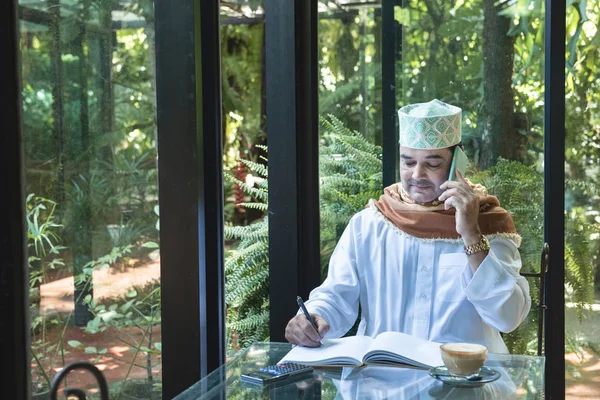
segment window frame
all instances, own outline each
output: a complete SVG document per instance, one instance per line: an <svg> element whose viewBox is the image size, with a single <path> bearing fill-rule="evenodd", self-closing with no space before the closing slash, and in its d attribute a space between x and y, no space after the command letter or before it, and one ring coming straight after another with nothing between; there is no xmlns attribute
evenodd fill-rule
<svg viewBox="0 0 600 400"><path fill-rule="evenodd" d="M163 287L163 384L165 397L174 396L225 362L225 321L223 258L223 210L219 16L219 2L178 2L156 0L157 81L159 149L159 181L161 204L161 283ZM317 21L316 0L266 0L267 58L270 80L267 84L270 142L270 222L271 298L280 299L292 292L305 296L320 282L318 200ZM0 329L0 341L6 350L4 379L24 384L11 385L17 398L28 397L30 377L27 274L22 143L17 0L0 2L0 42L4 57L0 67L0 84L6 90L0 100L5 146L0 146L1 184L11 196L2 196L1 219L8 221L0 234L0 245L10 244L2 254L0 292L3 296L0 323L13 329ZM564 271L560 260L564 259L565 43L565 0L546 0L545 45L545 107L544 111L545 151L544 191L545 197L544 237L550 248L555 267L551 266L545 282L548 313L545 323L546 393L564 399ZM271 340L282 341L286 321L296 312L292 295L289 301L271 302ZM388 178L394 175L387 169L396 167L396 129L387 124L383 128L383 144L394 143L394 150L383 153ZM392 118L388 92L384 97L384 116Z"/></svg>
<svg viewBox="0 0 600 400"><path fill-rule="evenodd" d="M24 159L21 115L22 115L20 59L17 9L17 0L0 1L0 48L3 52L0 67L0 86L4 89L0 101L0 186L4 191L4 195L0 197L0 281L0 347L3 385L2 394L8 398L29 398L31 381L29 322L29 296L26 228L25 219L26 215L24 187Z"/></svg>

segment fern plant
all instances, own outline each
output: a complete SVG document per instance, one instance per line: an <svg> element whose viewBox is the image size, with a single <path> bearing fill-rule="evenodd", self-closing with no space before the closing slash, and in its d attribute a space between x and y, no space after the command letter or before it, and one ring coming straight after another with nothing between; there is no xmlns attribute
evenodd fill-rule
<svg viewBox="0 0 600 400"><path fill-rule="evenodd" d="M335 117L329 115L329 119L321 118L322 126L320 156L321 260L323 277L326 273L326 266L337 241L352 216L363 208L371 198L377 198L381 193L382 172L381 147L371 144L359 133L348 129ZM268 339L269 300L268 295L269 272L268 253L268 216L248 226L225 226L225 238L239 240L239 246L226 257L225 262L228 344L229 350L244 347L256 341ZM239 185L247 195L251 196L256 201L240 204L244 207L257 209L266 213L268 206L268 170L263 164L241 159L251 172L259 177L255 186L251 186L237 179L231 174L226 174L225 178L228 182Z"/></svg>
<svg viewBox="0 0 600 400"><path fill-rule="evenodd" d="M226 326L227 330L228 348L234 350L240 347L245 347L257 341L267 340L269 335L269 272L268 249L268 216L247 226L226 226L224 231L226 239L235 239L239 241L237 248L229 253L225 260L225 299L227 306ZM238 185L244 192L252 197L256 201L239 204L243 207L253 208L266 212L268 205L268 188L267 184L268 170L264 165L244 159L240 159L248 168L259 177L254 187L237 179L231 174L225 174L225 180Z"/></svg>
<svg viewBox="0 0 600 400"><path fill-rule="evenodd" d="M382 193L382 148L369 142L359 132L350 130L338 119L330 114L328 119L321 117L322 133L322 142L319 161L320 173L321 248L321 255L322 276L326 275L328 262L337 242L352 216L364 208L371 198L377 199Z"/></svg>

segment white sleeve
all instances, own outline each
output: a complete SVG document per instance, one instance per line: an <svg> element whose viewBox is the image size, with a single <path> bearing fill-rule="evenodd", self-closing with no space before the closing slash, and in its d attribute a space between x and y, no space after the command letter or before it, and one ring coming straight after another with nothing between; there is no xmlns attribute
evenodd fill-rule
<svg viewBox="0 0 600 400"><path fill-rule="evenodd" d="M357 270L355 240L358 233L354 226L357 218L353 217L340 238L332 255L329 264L328 275L325 281L311 292L309 299L305 304L309 312L319 315L325 319L330 325L330 330L324 337L329 338L335 338L342 337L353 325L358 315L360 289L359 276Z"/></svg>
<svg viewBox="0 0 600 400"><path fill-rule="evenodd" d="M517 328L527 316L531 307L531 300L528 281L519 274L521 267L521 258L516 244L508 238L496 237L490 240L490 250L488 255L473 274L469 266L464 269L462 275L462 286L469 300L473 305L485 323L501 332L508 333Z"/></svg>

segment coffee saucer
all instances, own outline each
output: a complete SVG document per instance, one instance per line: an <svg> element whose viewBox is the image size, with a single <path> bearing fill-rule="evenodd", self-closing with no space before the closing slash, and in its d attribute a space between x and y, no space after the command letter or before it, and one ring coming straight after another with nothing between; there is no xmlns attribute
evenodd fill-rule
<svg viewBox="0 0 600 400"><path fill-rule="evenodd" d="M431 377L441 381L445 384L455 387L468 388L480 387L487 383L492 382L500 378L501 374L496 370L483 366L478 375L469 378L463 377L452 376L445 365L431 368L428 372Z"/></svg>

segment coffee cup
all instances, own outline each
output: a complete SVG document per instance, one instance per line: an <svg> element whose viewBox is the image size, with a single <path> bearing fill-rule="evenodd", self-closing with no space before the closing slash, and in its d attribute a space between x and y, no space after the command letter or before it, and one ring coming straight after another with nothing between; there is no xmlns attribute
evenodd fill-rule
<svg viewBox="0 0 600 400"><path fill-rule="evenodd" d="M445 365L452 376L471 378L476 377L479 373L482 366L484 365L488 352L487 348L483 345L467 343L448 343L440 346L441 350L442 359Z"/></svg>

